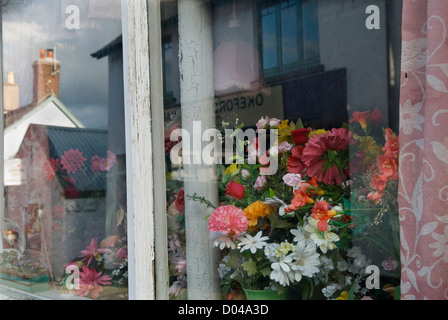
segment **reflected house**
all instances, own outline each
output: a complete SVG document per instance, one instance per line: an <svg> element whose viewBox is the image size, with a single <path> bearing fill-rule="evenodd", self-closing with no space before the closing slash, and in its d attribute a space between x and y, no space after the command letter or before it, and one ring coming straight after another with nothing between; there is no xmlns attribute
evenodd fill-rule
<svg viewBox="0 0 448 320"><path fill-rule="evenodd" d="M19 225L24 234L26 246L25 255L40 261L52 275L60 276L64 274L64 265L78 258L81 252L86 246L86 239L96 238L101 239L105 238L106 228L106 185L108 171L114 166L114 160L111 156L107 157L107 131L81 128L69 128L31 124L15 157L21 160L24 176L24 184L9 187L7 199L8 205L8 219Z"/></svg>
<svg viewBox="0 0 448 320"><path fill-rule="evenodd" d="M22 256L21 260L31 262L41 273L48 274L53 282L57 276L64 275L64 265L78 258L81 252L89 243L92 238L104 239L106 234L115 231L121 227L111 215L117 211L108 210L106 202L107 177L115 167L116 157L108 149L108 131L86 129L82 124L59 99L59 86L60 64L52 55L52 50L41 50L39 59L33 64L34 74L33 102L21 108L13 101L5 113L5 153L6 217L7 227L17 233L18 237L14 242L3 238L3 248L15 250ZM18 99L16 84L14 86L12 74L8 74L8 90L13 93L11 100ZM115 190L114 194L122 197L118 200L112 198L113 203L121 204L126 191L116 189L126 186L122 182Z"/></svg>
<svg viewBox="0 0 448 320"><path fill-rule="evenodd" d="M33 63L34 78L33 93L33 101L27 105L19 107L19 89L17 84L14 84L14 76L12 72L8 73L8 82L4 84L4 92L5 110L4 119L5 123L4 138L5 182L6 186L21 184L20 172L17 167L18 161L15 156L30 124L36 124L56 126L76 128L84 128L83 124L73 115L60 99L59 91L60 83L60 73L61 67L59 62L54 58L52 49L47 50L40 50L40 58Z"/></svg>

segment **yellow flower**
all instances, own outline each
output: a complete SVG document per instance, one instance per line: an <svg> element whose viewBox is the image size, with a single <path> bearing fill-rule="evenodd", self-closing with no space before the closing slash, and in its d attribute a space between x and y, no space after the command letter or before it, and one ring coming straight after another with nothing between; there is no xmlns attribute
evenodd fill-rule
<svg viewBox="0 0 448 320"><path fill-rule="evenodd" d="M338 298L335 299L337 300L348 300L349 293L347 291L343 291Z"/></svg>
<svg viewBox="0 0 448 320"><path fill-rule="evenodd" d="M376 143L375 139L370 136L366 136L362 137L358 137L358 139L364 152L365 156L363 160L363 164L365 165L369 165L375 162L377 158L382 152L381 146Z"/></svg>
<svg viewBox="0 0 448 320"><path fill-rule="evenodd" d="M308 134L309 138L310 138L316 134L321 134L326 135L327 131L324 129L317 129L319 130L312 131Z"/></svg>
<svg viewBox="0 0 448 320"><path fill-rule="evenodd" d="M278 126L277 130L278 130L279 139L278 140L278 144L280 144L285 141L288 141L290 136L291 136L291 131L295 130L295 125L292 121L289 125L288 122L288 120L283 120Z"/></svg>
<svg viewBox="0 0 448 320"><path fill-rule="evenodd" d="M226 174L233 175L238 171L238 167L237 163L233 163L233 164L226 168L225 173Z"/></svg>
<svg viewBox="0 0 448 320"><path fill-rule="evenodd" d="M248 220L249 227L250 226L257 226L259 217L263 218L271 214L272 210L270 206L263 203L263 201L256 201L248 206L244 211L245 215Z"/></svg>

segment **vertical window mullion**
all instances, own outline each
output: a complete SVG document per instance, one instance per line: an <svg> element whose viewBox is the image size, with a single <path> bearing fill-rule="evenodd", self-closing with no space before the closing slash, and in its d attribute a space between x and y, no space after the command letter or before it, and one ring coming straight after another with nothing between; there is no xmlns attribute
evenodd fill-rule
<svg viewBox="0 0 448 320"><path fill-rule="evenodd" d="M303 31L304 33L303 22L303 6L302 1L304 0L296 0L297 24L297 34L298 36L297 40L297 44L299 56L299 64L302 64L304 60L304 36Z"/></svg>
<svg viewBox="0 0 448 320"><path fill-rule="evenodd" d="M282 33L281 20L281 3L277 3L279 4L275 4L276 27L277 39L277 64L276 71L279 72L281 71L283 63Z"/></svg>

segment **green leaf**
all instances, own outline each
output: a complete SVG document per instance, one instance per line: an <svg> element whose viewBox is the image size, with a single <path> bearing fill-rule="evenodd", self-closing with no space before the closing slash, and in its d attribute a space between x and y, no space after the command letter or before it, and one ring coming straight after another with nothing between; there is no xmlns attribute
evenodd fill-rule
<svg viewBox="0 0 448 320"><path fill-rule="evenodd" d="M269 194L270 198L273 198L275 196L275 192L270 188L269 189Z"/></svg>
<svg viewBox="0 0 448 320"><path fill-rule="evenodd" d="M286 220L282 219L276 214L272 214L268 216L269 222L270 220L271 228L273 229L290 228L294 227L294 225Z"/></svg>
<svg viewBox="0 0 448 320"><path fill-rule="evenodd" d="M258 271L258 269L256 263L251 259L249 259L249 260L243 263L242 266L244 270L248 273L248 276L255 276Z"/></svg>
<svg viewBox="0 0 448 320"><path fill-rule="evenodd" d="M272 269L268 266L266 267L261 269L260 271L263 276L263 277L267 277L270 276L270 275L272 271Z"/></svg>
<svg viewBox="0 0 448 320"><path fill-rule="evenodd" d="M304 129L304 126L302 120L299 118L296 123L295 128L296 126L296 130L299 129Z"/></svg>
<svg viewBox="0 0 448 320"><path fill-rule="evenodd" d="M397 287L396 285L394 296L395 296L395 300L401 300L401 289L399 284Z"/></svg>
<svg viewBox="0 0 448 320"><path fill-rule="evenodd" d="M354 291L357 286L358 286L359 280L358 280L354 282L349 291L348 300L354 300Z"/></svg>
<svg viewBox="0 0 448 320"><path fill-rule="evenodd" d="M348 209L351 209L351 201L345 198L343 198L342 201L343 201L343 205Z"/></svg>

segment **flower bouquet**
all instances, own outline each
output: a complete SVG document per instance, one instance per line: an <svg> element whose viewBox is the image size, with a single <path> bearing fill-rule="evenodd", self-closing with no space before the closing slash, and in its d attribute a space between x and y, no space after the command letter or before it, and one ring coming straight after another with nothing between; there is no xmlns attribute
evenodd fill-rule
<svg viewBox="0 0 448 320"><path fill-rule="evenodd" d="M62 279L60 284L62 291L70 292L75 295L84 297L89 296L96 300L105 287L116 287L120 288L127 287L128 270L127 263L128 260L126 243L116 236L110 236L101 241L99 248L98 245L98 240L94 237L84 251L82 250L78 260L69 263L65 265L66 274Z"/></svg>
<svg viewBox="0 0 448 320"><path fill-rule="evenodd" d="M397 193L398 139L391 129L381 127L383 118L376 108L374 112L355 112L352 119L341 127L329 130L305 128L300 120L295 123L285 120L261 118L257 125L258 132L276 130L278 140L264 153L258 143L259 135L254 141L236 142L245 146L245 161L237 161L222 170L219 187L221 193L219 205L208 218L208 228L214 244L221 250L222 258L218 269L223 291L230 298L241 295L244 289L274 290L278 294L288 293L290 298L313 299L386 299L397 297L399 278L399 255ZM269 173L267 159L278 161L278 171ZM191 198L212 206L208 200L194 193ZM372 265L381 269L379 276L370 272Z"/></svg>

